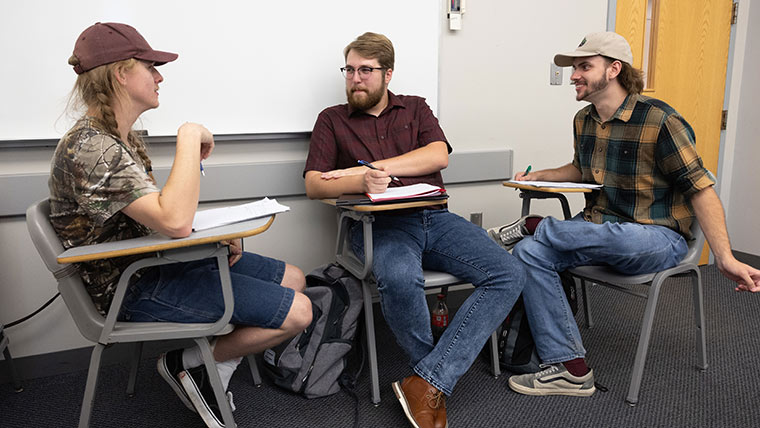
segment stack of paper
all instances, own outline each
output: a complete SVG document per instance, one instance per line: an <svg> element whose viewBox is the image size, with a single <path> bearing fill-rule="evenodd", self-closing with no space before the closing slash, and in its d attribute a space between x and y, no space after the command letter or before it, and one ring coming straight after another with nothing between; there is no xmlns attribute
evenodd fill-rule
<svg viewBox="0 0 760 428"><path fill-rule="evenodd" d="M279 204L276 200L265 198L258 201L240 205L206 210L196 212L193 222L193 230L198 231L220 226L239 222L283 212L289 211L289 207Z"/></svg>
<svg viewBox="0 0 760 428"><path fill-rule="evenodd" d="M390 187L383 193L368 193L367 195L372 202L409 199L410 198L431 197L441 195L445 193L445 189L425 183L421 183L407 186Z"/></svg>

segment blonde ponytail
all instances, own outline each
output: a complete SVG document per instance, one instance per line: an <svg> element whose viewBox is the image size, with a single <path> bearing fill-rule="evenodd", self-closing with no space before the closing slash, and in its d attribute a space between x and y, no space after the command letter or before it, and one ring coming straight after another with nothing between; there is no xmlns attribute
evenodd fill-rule
<svg viewBox="0 0 760 428"><path fill-rule="evenodd" d="M94 112L93 117L98 127L119 138L118 124L113 106L117 97L124 97L124 90L115 78L115 71L120 69L126 71L138 64L136 59L128 59L100 66L78 75L72 94L86 109ZM128 141L123 142L132 147L140 158L150 178L155 182L152 172L152 164L148 156L146 146L142 139L133 129L128 136ZM75 65L80 62L73 54L68 61L70 65Z"/></svg>

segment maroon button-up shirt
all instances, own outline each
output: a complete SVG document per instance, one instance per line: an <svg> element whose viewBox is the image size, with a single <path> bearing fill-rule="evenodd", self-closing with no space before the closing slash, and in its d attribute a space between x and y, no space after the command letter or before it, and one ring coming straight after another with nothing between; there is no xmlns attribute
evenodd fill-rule
<svg viewBox="0 0 760 428"><path fill-rule="evenodd" d="M309 152L304 169L304 176L307 171L317 171L322 172L358 166L357 160L372 162L401 155L436 141L446 142L450 154L451 148L436 118L423 98L415 96L396 95L388 90L389 104L378 117L353 109L347 104L336 105L323 110L318 117L311 136ZM432 174L415 177L400 177L400 182L391 182L391 186L426 183L443 187L443 180L439 171Z"/></svg>

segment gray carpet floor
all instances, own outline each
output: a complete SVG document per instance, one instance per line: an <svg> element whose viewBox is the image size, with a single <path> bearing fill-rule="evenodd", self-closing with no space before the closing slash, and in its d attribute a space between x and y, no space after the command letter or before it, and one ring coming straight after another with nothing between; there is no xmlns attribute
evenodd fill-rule
<svg viewBox="0 0 760 428"><path fill-rule="evenodd" d="M672 279L663 287L656 316L653 334L638 405L630 408L625 402L636 344L645 301L598 286L590 289L590 300L595 326L586 330L581 310L578 316L590 366L595 370L597 381L610 389L588 398L523 396L510 391L507 385L508 372L494 380L486 360L479 359L459 382L448 402L449 427L760 427L760 405L757 400L760 391L757 358L760 347L760 325L756 322L760 309L760 296L734 292L731 283L720 275L715 266L703 267L709 369L703 373L696 368L696 350L691 291L686 279ZM130 398L124 394L128 372L126 365L112 365L102 368L92 421L94 427L203 427L201 420L184 407L154 369L156 356L144 358L138 376L137 394ZM345 391L326 398L310 400L280 390L266 380L260 388L253 387L246 366L235 373L230 385L237 408L235 417L239 427L352 427L354 401ZM0 384L0 427L76 427L87 372L81 371L70 374L24 381L25 392L15 394L10 384ZM408 425L390 387L391 382L410 374L403 355L382 319L378 317L377 326L382 403L376 408L369 401L369 378L366 371L358 383L361 427L404 427ZM129 352L130 348L117 348L105 352Z"/></svg>

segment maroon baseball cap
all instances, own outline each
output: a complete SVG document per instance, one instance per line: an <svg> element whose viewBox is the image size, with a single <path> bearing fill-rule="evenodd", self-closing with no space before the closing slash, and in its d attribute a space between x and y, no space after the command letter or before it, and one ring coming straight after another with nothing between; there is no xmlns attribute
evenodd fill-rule
<svg viewBox="0 0 760 428"><path fill-rule="evenodd" d="M102 23L98 22L84 30L76 41L73 54L80 62L73 67L76 73L81 74L99 66L131 58L154 62L156 66L171 62L178 58L178 54L153 50L144 38L131 26L120 23Z"/></svg>

